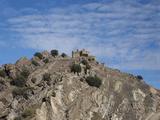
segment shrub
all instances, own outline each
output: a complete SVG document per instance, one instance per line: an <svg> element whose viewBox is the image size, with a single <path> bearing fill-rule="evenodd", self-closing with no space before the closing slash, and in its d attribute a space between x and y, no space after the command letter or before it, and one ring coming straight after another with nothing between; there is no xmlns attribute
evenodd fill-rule
<svg viewBox="0 0 160 120"><path fill-rule="evenodd" d="M24 97L26 100L28 97L28 93L27 93L30 88L22 87L24 88L16 88L12 91L13 97L20 96Z"/></svg>
<svg viewBox="0 0 160 120"><path fill-rule="evenodd" d="M43 76L43 80L46 81L50 81L51 79L51 75L49 73L45 73Z"/></svg>
<svg viewBox="0 0 160 120"><path fill-rule="evenodd" d="M28 78L29 74L30 76L30 71L25 68L24 70L23 68L23 71L21 73L22 76L26 78Z"/></svg>
<svg viewBox="0 0 160 120"><path fill-rule="evenodd" d="M33 60L32 59L32 64L36 66L40 66L40 65L37 61Z"/></svg>
<svg viewBox="0 0 160 120"><path fill-rule="evenodd" d="M93 86L99 88L101 86L102 82L102 80L98 77L96 76L92 77L94 76L90 76L86 78L86 83L87 81L88 85Z"/></svg>
<svg viewBox="0 0 160 120"><path fill-rule="evenodd" d="M43 57L43 55L39 52L37 52L33 55L39 58L40 59L44 58Z"/></svg>
<svg viewBox="0 0 160 120"><path fill-rule="evenodd" d="M60 55L63 57L67 57L67 54L63 53Z"/></svg>
<svg viewBox="0 0 160 120"><path fill-rule="evenodd" d="M49 63L49 59L47 58L42 61L45 63Z"/></svg>
<svg viewBox="0 0 160 120"><path fill-rule="evenodd" d="M25 110L24 110L22 114L22 117L25 118L32 117L35 113L35 109L33 108L29 108Z"/></svg>
<svg viewBox="0 0 160 120"><path fill-rule="evenodd" d="M78 73L80 73L82 69L81 68L80 64L73 64L71 67L71 72Z"/></svg>
<svg viewBox="0 0 160 120"><path fill-rule="evenodd" d="M51 55L54 56L54 57L59 55L58 50L51 50Z"/></svg>
<svg viewBox="0 0 160 120"><path fill-rule="evenodd" d="M10 82L12 86L13 85L14 85L18 87L24 87L26 83L26 78L24 76L20 75L19 75L15 78L17 79L15 79Z"/></svg>
<svg viewBox="0 0 160 120"><path fill-rule="evenodd" d="M141 75L137 75L137 77L139 80L143 80L143 77Z"/></svg>
<svg viewBox="0 0 160 120"><path fill-rule="evenodd" d="M14 120L23 120L21 116L17 117L15 117Z"/></svg>
<svg viewBox="0 0 160 120"><path fill-rule="evenodd" d="M18 87L24 87L26 85L26 81L30 73L29 70L27 70L26 68L24 69L23 70L19 75L18 73L17 77L10 82L12 86L13 85L14 85Z"/></svg>
<svg viewBox="0 0 160 120"><path fill-rule="evenodd" d="M4 70L0 70L0 77L4 77L3 78L6 76L6 72Z"/></svg>

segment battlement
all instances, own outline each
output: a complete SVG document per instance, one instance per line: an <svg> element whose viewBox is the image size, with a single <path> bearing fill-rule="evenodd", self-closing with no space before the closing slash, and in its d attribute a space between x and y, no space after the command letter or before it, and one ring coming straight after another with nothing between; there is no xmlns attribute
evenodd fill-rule
<svg viewBox="0 0 160 120"><path fill-rule="evenodd" d="M77 49L76 51L72 51L72 58L86 57L90 60L95 60L95 56L91 56L88 50L87 52L85 49L79 50Z"/></svg>

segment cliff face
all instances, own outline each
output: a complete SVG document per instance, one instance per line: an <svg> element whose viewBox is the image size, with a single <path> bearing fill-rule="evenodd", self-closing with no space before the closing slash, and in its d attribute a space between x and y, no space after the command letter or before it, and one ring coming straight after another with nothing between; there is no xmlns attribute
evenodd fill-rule
<svg viewBox="0 0 160 120"><path fill-rule="evenodd" d="M142 80L130 74L125 73L106 67L99 63L95 61L87 61L91 67L86 73L85 69L86 65L82 64L82 58L78 58L62 57L58 56L53 58L49 53L45 52L41 54L46 57L42 59L35 57L31 60L28 60L25 58L20 59L16 64L12 65L4 65L1 69L6 72L6 77L0 77L0 120L160 120L160 91L148 85ZM100 87L90 86L86 81L87 76L94 76L96 75L101 79L101 83ZM19 75L19 73L23 73L23 76L28 76L25 79L26 83L22 86L22 82L19 87L14 80L19 79L15 76ZM82 71L78 74L71 71L71 67L73 63L80 64L82 69ZM49 62L43 62L47 58ZM24 72L24 68L30 72Z"/></svg>

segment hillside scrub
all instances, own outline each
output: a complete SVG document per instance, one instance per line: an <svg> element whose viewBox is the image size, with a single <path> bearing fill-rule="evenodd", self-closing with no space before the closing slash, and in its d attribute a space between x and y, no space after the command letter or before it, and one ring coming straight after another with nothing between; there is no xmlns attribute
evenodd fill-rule
<svg viewBox="0 0 160 120"><path fill-rule="evenodd" d="M43 55L39 52L37 52L33 55L35 56L39 58L39 59L43 59Z"/></svg>
<svg viewBox="0 0 160 120"><path fill-rule="evenodd" d="M43 76L43 80L46 81L50 81L51 79L51 75L49 73L45 73Z"/></svg>
<svg viewBox="0 0 160 120"><path fill-rule="evenodd" d="M71 67L71 72L78 73L80 73L82 70L81 66L79 65L81 64L73 64Z"/></svg>
<svg viewBox="0 0 160 120"><path fill-rule="evenodd" d="M51 55L54 57L58 56L59 54L58 50L51 50Z"/></svg>
<svg viewBox="0 0 160 120"><path fill-rule="evenodd" d="M24 87L26 84L26 80L27 80L30 73L27 69L23 69L23 70L19 75L18 73L17 77L10 82L12 86L13 85L14 85L18 87Z"/></svg>
<svg viewBox="0 0 160 120"><path fill-rule="evenodd" d="M0 70L0 77L4 77L3 78L6 76L6 72L4 70Z"/></svg>
<svg viewBox="0 0 160 120"><path fill-rule="evenodd" d="M63 58L68 56L66 55L68 54L63 53L61 55Z"/></svg>
<svg viewBox="0 0 160 120"><path fill-rule="evenodd" d="M100 78L96 76L89 76L86 78L86 83L87 81L88 85L93 86L99 88L101 86L102 82L101 78Z"/></svg>

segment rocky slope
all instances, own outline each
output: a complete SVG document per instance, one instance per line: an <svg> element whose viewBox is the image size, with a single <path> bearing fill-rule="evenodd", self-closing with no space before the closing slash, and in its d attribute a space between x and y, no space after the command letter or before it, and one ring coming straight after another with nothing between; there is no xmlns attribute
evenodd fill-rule
<svg viewBox="0 0 160 120"><path fill-rule="evenodd" d="M111 69L96 61L88 61L87 57L83 57L73 58L65 56L54 56L46 51L41 53L41 56L34 56L30 61L26 58L22 58L14 64L9 64L3 65L0 69L0 120L160 120L160 91L148 85L140 78L127 73L123 73L118 70ZM77 64L81 66L81 70L78 74L70 69L73 64ZM89 77L93 78L97 76L101 82L99 83L96 82L93 84L88 82L85 80ZM87 64L82 62L85 58ZM87 70L86 68L88 64L90 67ZM98 86L94 85L95 84L99 84Z"/></svg>

